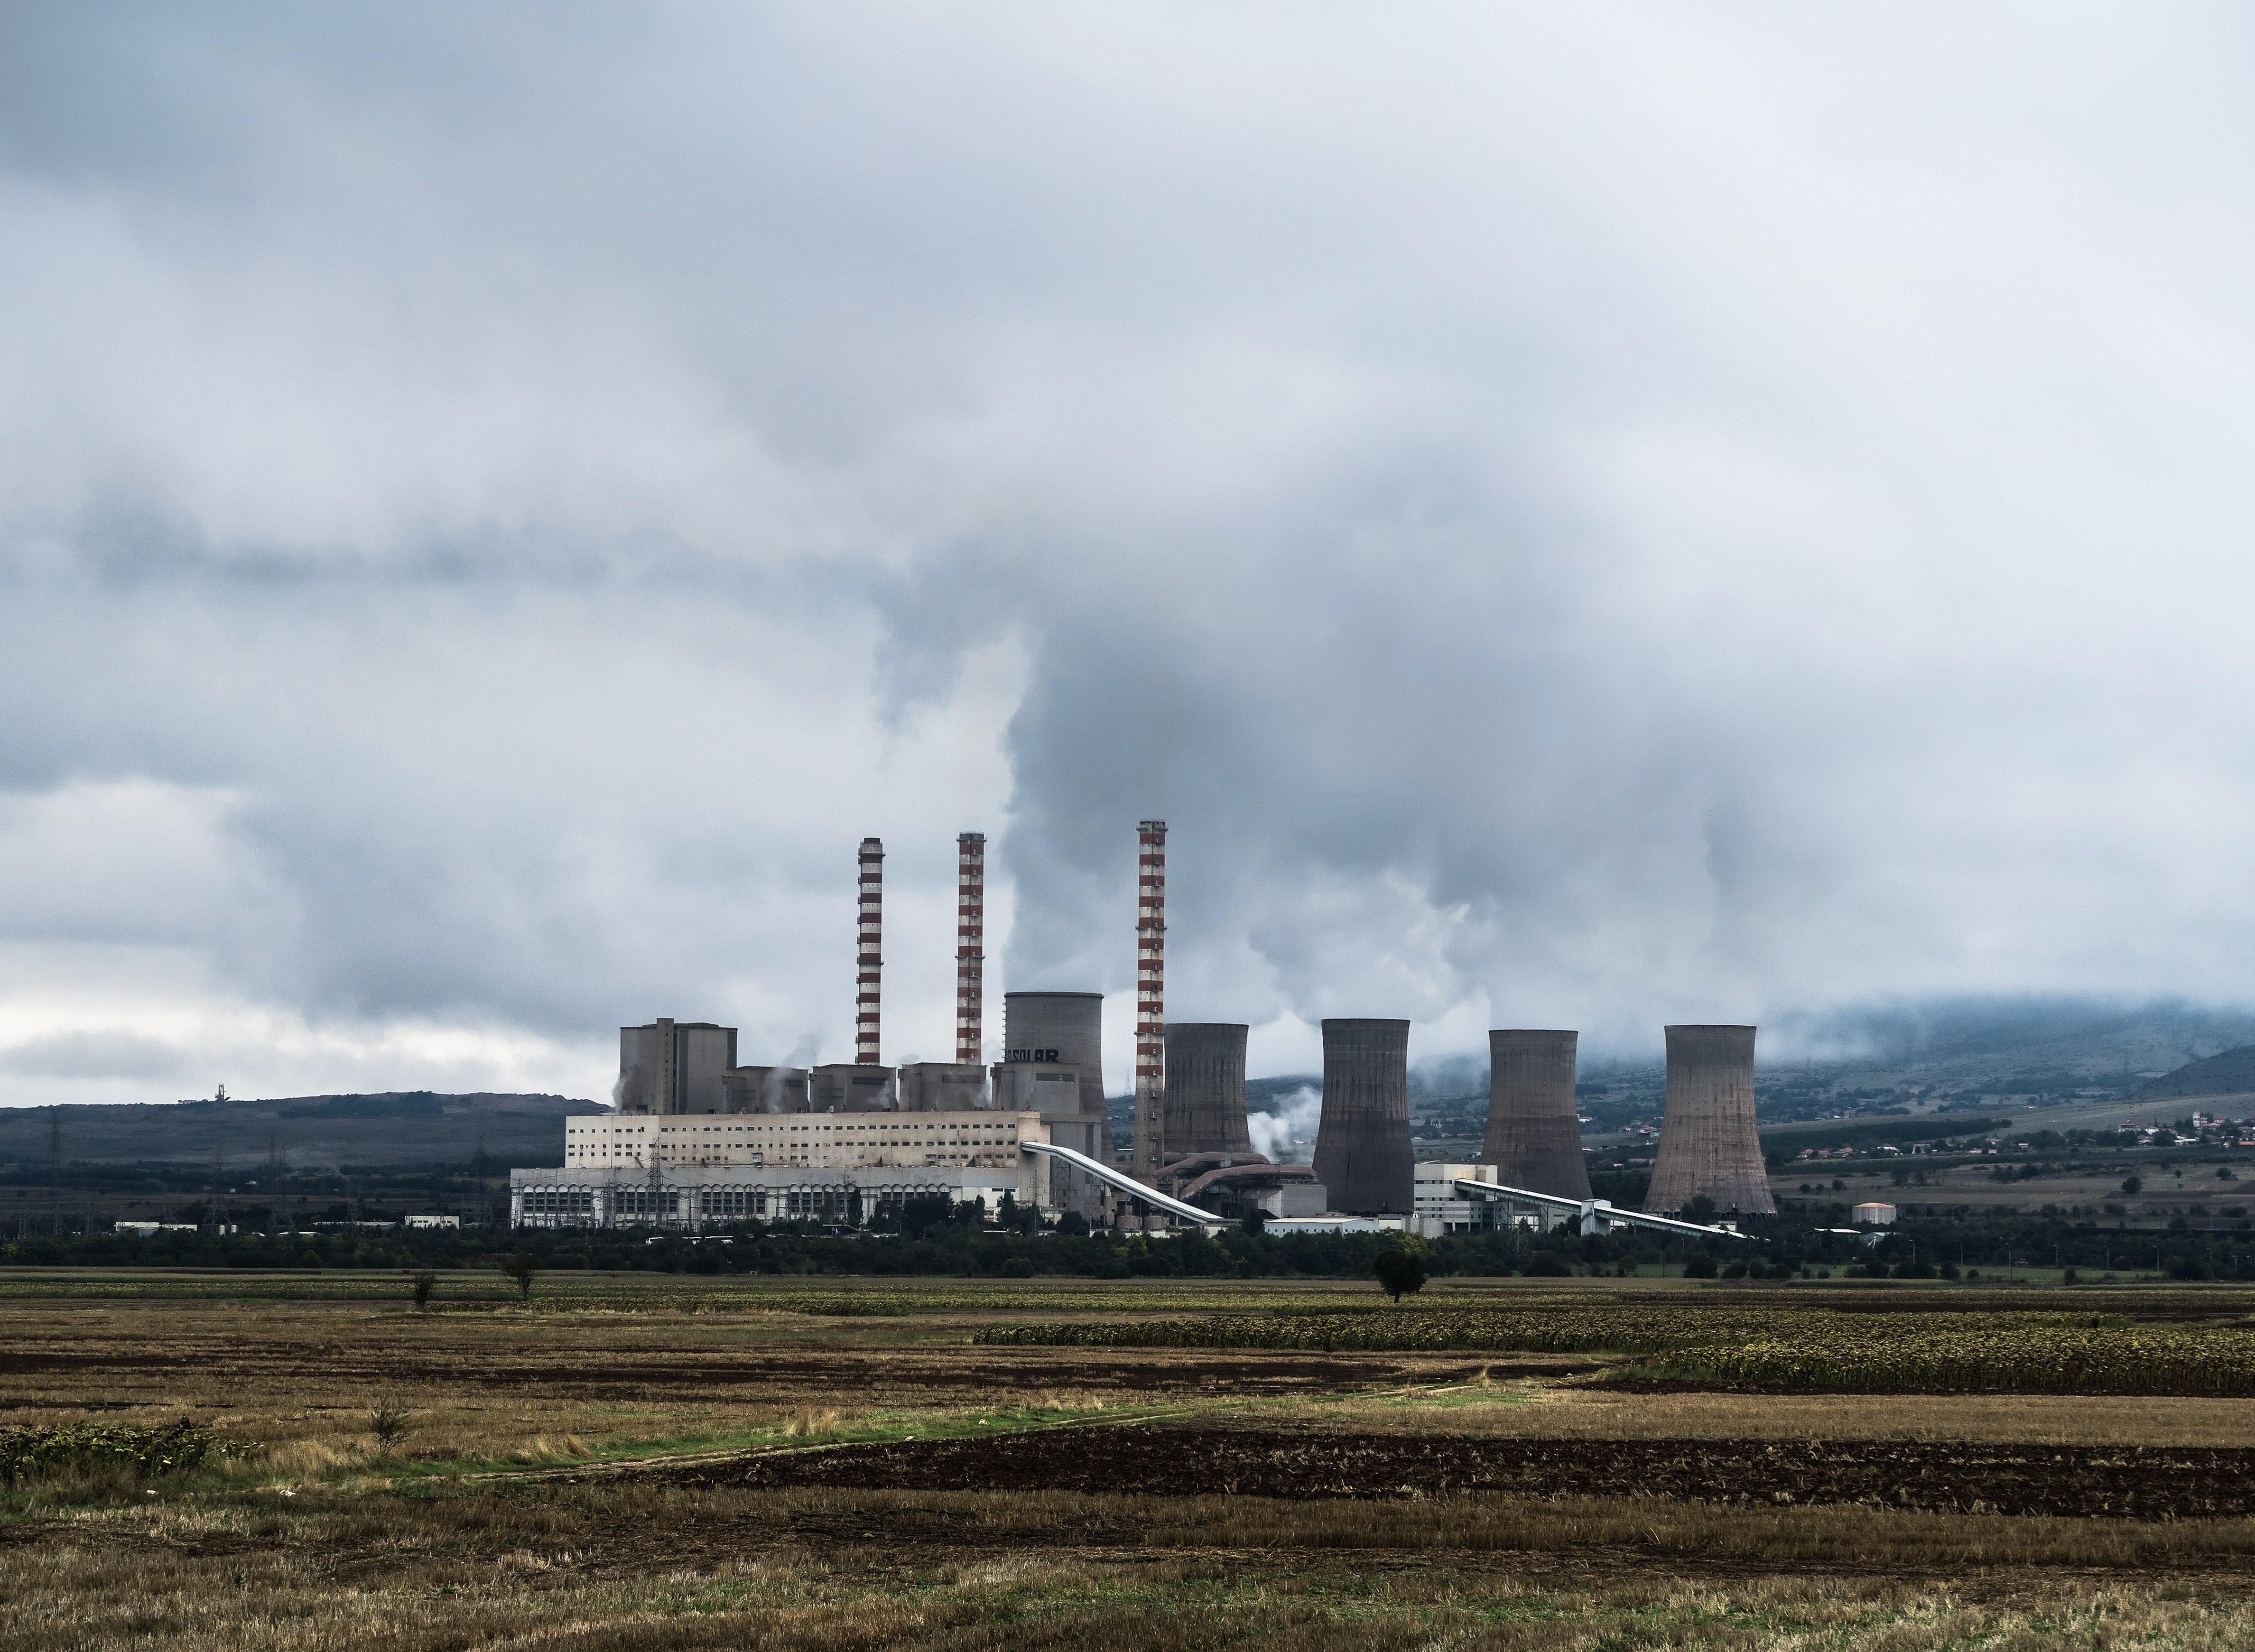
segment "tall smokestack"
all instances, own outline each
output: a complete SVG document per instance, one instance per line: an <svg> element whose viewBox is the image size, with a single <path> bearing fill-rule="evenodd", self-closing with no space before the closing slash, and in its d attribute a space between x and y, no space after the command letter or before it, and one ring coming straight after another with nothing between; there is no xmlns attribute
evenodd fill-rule
<svg viewBox="0 0 2255 1652"><path fill-rule="evenodd" d="M1148 1185L1170 1155L1165 1126L1164 937L1166 823L1148 819L1138 823L1137 1000L1136 1008L1133 1175Z"/></svg>
<svg viewBox="0 0 2255 1652"><path fill-rule="evenodd" d="M1577 1033L1571 1030L1491 1030L1491 1092L1482 1159L1494 1166L1504 1185L1570 1199L1589 1199L1591 1194L1581 1145L1575 1092Z"/></svg>
<svg viewBox="0 0 2255 1652"><path fill-rule="evenodd" d="M1407 1098L1407 1020L1327 1019L1323 1022L1324 1086L1314 1170L1326 1187L1332 1209L1352 1213L1411 1211L1413 1172Z"/></svg>
<svg viewBox="0 0 2255 1652"><path fill-rule="evenodd" d="M861 841L859 857L858 964L855 1064L874 1066L881 1064L882 902L883 849L880 838L867 837Z"/></svg>
<svg viewBox="0 0 2255 1652"><path fill-rule="evenodd" d="M1776 1210L1765 1172L1755 1123L1753 1068L1756 1027L1733 1025L1677 1025L1666 1027L1667 1058L1665 1118L1645 1209L1655 1213L1681 1211L1699 1196L1710 1198L1718 1213L1773 1214Z"/></svg>
<svg viewBox="0 0 2255 1652"><path fill-rule="evenodd" d="M1251 1153L1245 1087L1246 1055L1248 1030L1247 1024L1170 1023L1165 1029L1165 1109L1163 1138L1170 1160L1203 1153Z"/></svg>
<svg viewBox="0 0 2255 1652"><path fill-rule="evenodd" d="M973 1065L981 1063L983 1049L983 894L985 834L966 832L959 836L959 923L957 967L957 1016L956 1063Z"/></svg>

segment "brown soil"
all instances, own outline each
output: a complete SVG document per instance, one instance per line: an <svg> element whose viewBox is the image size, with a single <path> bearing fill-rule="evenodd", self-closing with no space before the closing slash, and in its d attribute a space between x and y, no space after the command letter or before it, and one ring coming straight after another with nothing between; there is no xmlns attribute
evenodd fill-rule
<svg viewBox="0 0 2255 1652"><path fill-rule="evenodd" d="M1745 1505L1851 1504L1944 1512L2158 1520L2255 1515L2255 1449L2061 1446L1917 1441L1512 1439L1451 1437L1333 1437L1233 1429L1098 1425L977 1439L839 1446L679 1471L666 1477L683 1484L933 1491L1061 1491L1176 1496L1216 1494L1290 1499L1412 1499L1481 1491L1537 1497L1647 1497Z"/></svg>
<svg viewBox="0 0 2255 1652"><path fill-rule="evenodd" d="M583 1400L714 1398L741 1389L868 1395L908 1379L934 1404L964 1393L986 1395L1048 1386L1103 1393L1226 1392L1244 1396L1339 1392L1466 1380L1485 1367L1498 1374L1558 1378L1587 1374L1605 1368L1586 1356L1486 1356L1477 1360L1386 1354L1205 1353L1186 1359L1178 1350L1123 1359L1114 1351L1029 1356L1027 1350L893 1353L839 1348L805 1354L668 1350L644 1377L622 1370L620 1360L528 1362L469 1350L260 1348L257 1375L263 1380L519 1388ZM9 1374L19 1378L171 1376L183 1363L177 1353L137 1354L99 1346L84 1351L25 1349L9 1355Z"/></svg>

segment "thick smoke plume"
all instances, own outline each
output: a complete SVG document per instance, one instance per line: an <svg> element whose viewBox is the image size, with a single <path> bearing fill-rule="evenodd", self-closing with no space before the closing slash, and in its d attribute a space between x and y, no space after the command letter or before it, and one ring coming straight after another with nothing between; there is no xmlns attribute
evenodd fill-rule
<svg viewBox="0 0 2255 1652"><path fill-rule="evenodd" d="M887 840L887 1053L952 1048L954 834L990 834L989 988L1129 988L1135 820L1170 821L1170 1009L1253 1024L1255 1072L1306 1071L1324 1015L1413 1017L1419 1060L1477 1050L1489 1025L1579 1027L1586 1052L1654 1052L1664 1021L1822 1021L1844 1005L1995 993L2255 999L2255 896L2238 824L2254 813L2252 496L2244 484L2255 123L2235 17L2193 8L1871 13L1668 5L952 9L187 7L128 3L0 15L0 1102L414 1087L603 1092L615 1026L663 1014L740 1024L747 1060L851 1043L853 844Z"/></svg>

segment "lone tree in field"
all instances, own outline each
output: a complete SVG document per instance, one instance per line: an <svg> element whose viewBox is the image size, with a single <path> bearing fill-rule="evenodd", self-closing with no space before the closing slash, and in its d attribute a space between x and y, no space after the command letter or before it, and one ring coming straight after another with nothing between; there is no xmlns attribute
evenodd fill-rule
<svg viewBox="0 0 2255 1652"><path fill-rule="evenodd" d="M1377 1253L1373 1264L1373 1271L1381 1288L1389 1292L1397 1304L1404 1295L1417 1292L1427 1281L1427 1270L1423 1256L1419 1251L1404 1245L1390 1244Z"/></svg>
<svg viewBox="0 0 2255 1652"><path fill-rule="evenodd" d="M531 1286L538 1270L537 1260L531 1253L519 1252L510 1255L501 1263L501 1271L518 1286L523 1298L529 1301Z"/></svg>
<svg viewBox="0 0 2255 1652"><path fill-rule="evenodd" d="M436 1276L434 1272L422 1271L412 1276L411 1283L414 1305L418 1311L426 1308L435 1288Z"/></svg>

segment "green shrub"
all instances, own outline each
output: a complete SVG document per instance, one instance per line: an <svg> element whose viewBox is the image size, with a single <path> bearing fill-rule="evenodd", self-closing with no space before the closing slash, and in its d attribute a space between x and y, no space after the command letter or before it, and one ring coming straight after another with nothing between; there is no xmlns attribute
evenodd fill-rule
<svg viewBox="0 0 2255 1652"><path fill-rule="evenodd" d="M172 1425L156 1428L89 1424L44 1428L19 1427L0 1429L0 1483L13 1485L24 1480L95 1469L125 1469L145 1480L190 1473L224 1452L221 1441L207 1431L185 1418Z"/></svg>

